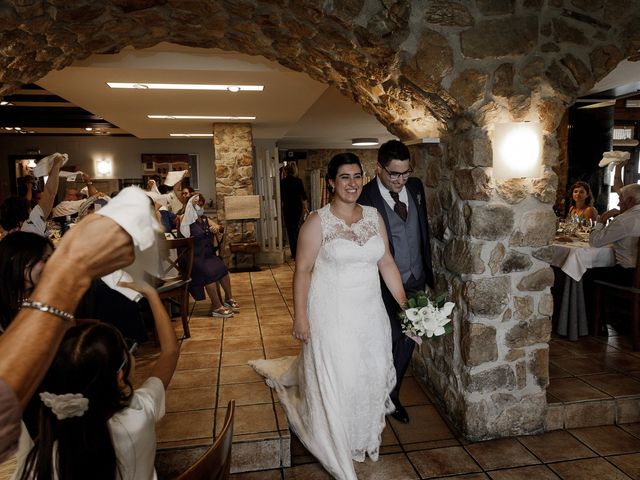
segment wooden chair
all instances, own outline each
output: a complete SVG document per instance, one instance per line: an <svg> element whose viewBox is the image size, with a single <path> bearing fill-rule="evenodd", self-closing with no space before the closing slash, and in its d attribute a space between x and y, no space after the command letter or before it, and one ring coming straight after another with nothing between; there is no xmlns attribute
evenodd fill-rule
<svg viewBox="0 0 640 480"><path fill-rule="evenodd" d="M235 407L235 403L233 400L228 403L227 410L223 426L218 436L210 447L201 458L178 477L178 480L219 480L228 479L230 474L232 442L233 434L233 424Z"/></svg>
<svg viewBox="0 0 640 480"><path fill-rule="evenodd" d="M630 306L626 311L631 313L633 349L636 351L640 350L640 236L638 242L638 253L632 286L624 286L600 280L594 280L595 290L594 328L596 336L600 334L602 305L603 295L606 291L607 296L604 297L609 305L612 305L611 300Z"/></svg>
<svg viewBox="0 0 640 480"><path fill-rule="evenodd" d="M164 240L168 255L165 261L162 282L156 289L171 316L171 304L177 304L180 308L181 317L183 328L184 338L190 338L190 333L188 321L189 317L189 298L188 285L191 280L191 276L193 264L194 246L194 242L192 238L182 238L178 239L168 239Z"/></svg>

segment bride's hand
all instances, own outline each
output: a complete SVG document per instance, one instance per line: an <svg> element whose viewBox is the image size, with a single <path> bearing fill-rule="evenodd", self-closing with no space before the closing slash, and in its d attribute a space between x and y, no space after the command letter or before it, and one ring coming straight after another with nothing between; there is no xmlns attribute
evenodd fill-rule
<svg viewBox="0 0 640 480"><path fill-rule="evenodd" d="M292 335L299 340L303 341L304 343L308 343L310 336L310 328L308 320L304 319L304 320L295 319L294 322L294 326L293 330Z"/></svg>

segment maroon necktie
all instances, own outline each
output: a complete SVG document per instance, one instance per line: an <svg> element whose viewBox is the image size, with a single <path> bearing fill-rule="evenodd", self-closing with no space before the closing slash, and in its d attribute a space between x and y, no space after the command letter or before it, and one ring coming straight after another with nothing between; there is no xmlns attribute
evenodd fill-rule
<svg viewBox="0 0 640 480"><path fill-rule="evenodd" d="M390 191L390 194L395 203L394 210L403 221L406 221L408 212L407 209L407 205L399 199L399 193L393 192Z"/></svg>

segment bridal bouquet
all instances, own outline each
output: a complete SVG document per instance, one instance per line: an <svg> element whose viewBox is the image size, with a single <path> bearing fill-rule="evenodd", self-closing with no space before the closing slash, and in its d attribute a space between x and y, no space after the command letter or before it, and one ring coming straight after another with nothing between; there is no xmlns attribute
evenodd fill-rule
<svg viewBox="0 0 640 480"><path fill-rule="evenodd" d="M409 295L406 306L408 307L400 313L400 317L403 327L403 332L418 344L421 344L423 339L441 336L452 331L451 319L448 318L452 311L455 304L451 302L445 302L445 294L440 294L433 300L424 292L417 292L417 293Z"/></svg>

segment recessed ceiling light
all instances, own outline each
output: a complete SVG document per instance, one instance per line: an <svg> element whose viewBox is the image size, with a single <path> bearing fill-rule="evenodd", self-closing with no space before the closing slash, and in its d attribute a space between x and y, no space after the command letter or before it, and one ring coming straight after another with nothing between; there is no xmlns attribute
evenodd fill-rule
<svg viewBox="0 0 640 480"><path fill-rule="evenodd" d="M21 129L21 127L14 127L15 130L20 131Z"/></svg>
<svg viewBox="0 0 640 480"><path fill-rule="evenodd" d="M379 143L377 138L355 138L353 139L352 140L352 146L373 146L378 144Z"/></svg>
<svg viewBox="0 0 640 480"><path fill-rule="evenodd" d="M170 136L173 137L213 137L213 133L190 133L192 134L186 133L171 133Z"/></svg>
<svg viewBox="0 0 640 480"><path fill-rule="evenodd" d="M14 105L11 102L3 100L4 101L0 101L0 106L7 106Z"/></svg>
<svg viewBox="0 0 640 480"><path fill-rule="evenodd" d="M172 84L150 83L134 83L112 82L107 82L107 84L110 88L127 89L165 89L188 90L201 90L224 91L231 91L235 92L242 91L263 91L264 87L263 85L228 85L206 84Z"/></svg>
<svg viewBox="0 0 640 480"><path fill-rule="evenodd" d="M93 129L93 127L85 127L85 130L88 131L92 131Z"/></svg>
<svg viewBox="0 0 640 480"><path fill-rule="evenodd" d="M257 118L254 116L229 116L219 115L215 116L211 115L147 115L148 118L153 119L187 119L210 120L254 120Z"/></svg>
<svg viewBox="0 0 640 480"><path fill-rule="evenodd" d="M4 127L4 129L9 131L14 129L12 128L14 127Z"/></svg>

